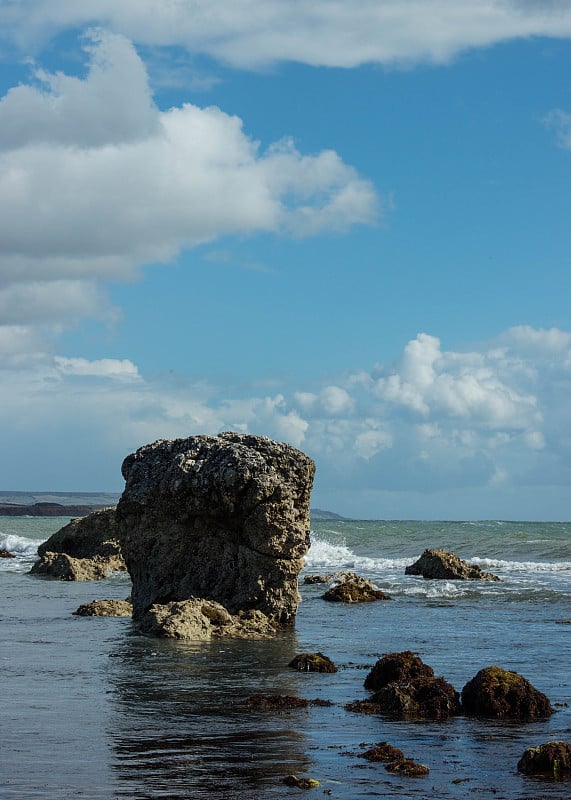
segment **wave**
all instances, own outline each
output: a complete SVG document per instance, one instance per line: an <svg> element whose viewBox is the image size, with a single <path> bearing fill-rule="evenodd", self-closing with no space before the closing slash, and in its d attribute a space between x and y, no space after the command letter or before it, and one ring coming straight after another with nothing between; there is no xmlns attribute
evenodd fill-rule
<svg viewBox="0 0 571 800"><path fill-rule="evenodd" d="M37 550L39 542L31 539L13 534L0 534L0 549L6 550L14 555L23 559L37 559Z"/></svg>
<svg viewBox="0 0 571 800"><path fill-rule="evenodd" d="M530 561L515 561L499 559L474 557L469 559L469 563L474 564L486 569L494 569L509 572L552 572L571 571L571 561L538 562Z"/></svg>
<svg viewBox="0 0 571 800"><path fill-rule="evenodd" d="M363 556L359 556L344 544L334 544L324 539L312 538L311 546L305 557L305 566L313 568L319 567L338 570L343 569L360 569L368 571L403 569L412 562L411 558L374 558Z"/></svg>

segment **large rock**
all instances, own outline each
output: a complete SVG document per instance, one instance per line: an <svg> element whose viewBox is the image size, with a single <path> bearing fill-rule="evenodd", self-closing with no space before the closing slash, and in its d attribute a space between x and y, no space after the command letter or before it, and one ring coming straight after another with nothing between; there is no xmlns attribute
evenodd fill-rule
<svg viewBox="0 0 571 800"><path fill-rule="evenodd" d="M426 579L465 580L477 580L500 581L498 577L490 573L484 572L476 565L472 565L461 559L456 555L443 549L426 549L415 563L406 567L405 574L410 575L419 575Z"/></svg>
<svg viewBox="0 0 571 800"><path fill-rule="evenodd" d="M571 777L571 743L560 741L552 741L526 749L517 765L518 771L531 775L548 775L556 779Z"/></svg>
<svg viewBox="0 0 571 800"><path fill-rule="evenodd" d="M234 433L223 433L217 436L197 436L175 440L161 440L141 448L126 458L121 469L127 485L116 509L124 556L133 582L132 595L135 619L141 619L152 606L196 599L207 599L220 603L231 615L260 611L274 624L293 624L299 600L298 578L309 543L309 503L315 467L311 459L295 448L263 437Z"/></svg>
<svg viewBox="0 0 571 800"><path fill-rule="evenodd" d="M39 561L31 568L31 574L53 577L62 580L98 580L104 578L112 571L124 571L126 567L123 557L119 540L114 507L97 511L85 517L72 520L38 547Z"/></svg>
<svg viewBox="0 0 571 800"><path fill-rule="evenodd" d="M462 705L466 714L497 718L531 719L547 717L554 712L548 697L538 690L528 681L518 673L495 666L489 666L479 671L462 689Z"/></svg>

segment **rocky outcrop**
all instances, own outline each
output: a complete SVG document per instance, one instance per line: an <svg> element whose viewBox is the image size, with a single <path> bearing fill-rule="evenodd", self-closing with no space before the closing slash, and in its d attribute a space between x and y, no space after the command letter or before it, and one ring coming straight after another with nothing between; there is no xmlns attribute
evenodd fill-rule
<svg viewBox="0 0 571 800"><path fill-rule="evenodd" d="M69 581L98 580L105 578L113 571L124 571L126 567L122 554L115 517L115 509L111 508L94 512L83 518L75 519L55 533L37 548L40 559L31 569L30 573Z"/></svg>
<svg viewBox="0 0 571 800"><path fill-rule="evenodd" d="M319 652L315 653L304 653L298 654L289 662L288 666L298 671L305 672L335 673L338 671L337 668L331 659Z"/></svg>
<svg viewBox="0 0 571 800"><path fill-rule="evenodd" d="M443 549L426 549L416 562L406 567L405 574L410 575L419 575L426 579L465 580L475 580L500 581L498 577L490 573L484 572L477 566L471 564L461 559L456 555Z"/></svg>
<svg viewBox="0 0 571 800"><path fill-rule="evenodd" d="M548 775L554 779L571 778L571 743L560 741L551 741L535 747L531 747L525 750L517 765L518 771L528 775Z"/></svg>
<svg viewBox="0 0 571 800"><path fill-rule="evenodd" d="M95 600L89 603L80 605L78 609L72 614L80 616L119 617L132 617L132 605L130 601L126 600L113 600L103 599L101 600Z"/></svg>
<svg viewBox="0 0 571 800"><path fill-rule="evenodd" d="M466 714L486 717L512 719L530 719L547 717L553 713L553 709L547 696L533 687L530 682L517 673L493 665L479 671L474 678L467 682L462 691L462 705Z"/></svg>
<svg viewBox="0 0 571 800"><path fill-rule="evenodd" d="M116 509L124 556L133 582L134 619L143 620L153 606L155 619L172 616L172 603L207 600L220 604L230 616L259 612L274 626L293 624L299 600L298 578L309 543L309 502L315 468L312 460L295 448L263 437L234 433L224 433L217 436L197 436L175 440L161 440L141 448L126 458L121 469L127 485ZM156 608L167 604L171 607L166 616ZM203 629L204 623L198 618L198 628ZM189 605L184 614L193 614ZM208 617L207 630L213 623Z"/></svg>

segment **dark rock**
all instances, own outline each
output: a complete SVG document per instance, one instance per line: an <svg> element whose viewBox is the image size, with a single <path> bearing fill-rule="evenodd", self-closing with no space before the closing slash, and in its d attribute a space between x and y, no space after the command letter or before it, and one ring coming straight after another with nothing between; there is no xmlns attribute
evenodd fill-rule
<svg viewBox="0 0 571 800"><path fill-rule="evenodd" d="M255 694L247 698L244 702L245 705L256 710L283 711L302 709L312 706L328 707L334 705L331 701L319 699L311 700L294 696L286 695Z"/></svg>
<svg viewBox="0 0 571 800"><path fill-rule="evenodd" d="M124 571L126 567L122 554L115 517L115 509L111 508L94 512L83 518L75 519L55 533L37 548L40 561L32 567L30 574L53 577L62 580L101 580L114 571Z"/></svg>
<svg viewBox="0 0 571 800"><path fill-rule="evenodd" d="M540 774L549 775L555 778L567 778L571 776L571 743L559 741L552 741L538 746L529 748L525 750L517 766L518 771L529 775Z"/></svg>
<svg viewBox="0 0 571 800"><path fill-rule="evenodd" d="M349 580L334 586L323 595L323 599L330 602L342 602L351 604L365 602L369 602L381 600L388 600L393 599L382 591L374 588L373 584L367 581L367 585L354 582Z"/></svg>
<svg viewBox="0 0 571 800"><path fill-rule="evenodd" d="M379 713L400 718L446 719L459 713L460 709L459 695L450 684L441 677L419 677L409 683L391 683L381 689L372 696L371 702L379 706Z"/></svg>
<svg viewBox="0 0 571 800"><path fill-rule="evenodd" d="M383 741L361 754L361 757L373 762L379 762L383 763L394 762L400 760L404 760L404 753L398 748L391 745L385 741Z"/></svg>
<svg viewBox="0 0 571 800"><path fill-rule="evenodd" d="M319 787L319 781L312 778L306 778L300 777L293 775L289 775L283 778L283 783L288 786L294 787L302 789L311 789Z"/></svg>
<svg viewBox="0 0 571 800"><path fill-rule="evenodd" d="M421 677L434 677L434 670L411 651L387 654L377 661L366 678L364 684L365 688L372 691L376 691L391 683L407 683Z"/></svg>
<svg viewBox="0 0 571 800"><path fill-rule="evenodd" d="M377 715L382 713L381 708L378 703L375 703L370 700L366 700L362 701L355 701L348 703L344 706L346 710L355 713L360 713L370 715Z"/></svg>
<svg viewBox="0 0 571 800"><path fill-rule="evenodd" d="M385 768L388 771L392 773L408 777L423 777L429 775L429 768L425 765L417 763L410 759L404 759L396 760L387 764Z"/></svg>
<svg viewBox="0 0 571 800"><path fill-rule="evenodd" d="M297 654L288 665L290 667L299 671L308 672L335 673L338 671L331 659L319 652L315 653L307 653Z"/></svg>
<svg viewBox="0 0 571 800"><path fill-rule="evenodd" d="M426 579L467 580L476 580L499 581L498 577L490 573L484 572L477 566L471 565L454 554L442 549L426 549L415 563L406 567L405 574L410 575L419 575Z"/></svg>
<svg viewBox="0 0 571 800"><path fill-rule="evenodd" d="M78 609L72 614L80 616L124 617L132 617L132 605L130 601L124 600L104 600L95 600L89 603L80 605Z"/></svg>
<svg viewBox="0 0 571 800"><path fill-rule="evenodd" d="M0 558L4 558L8 559L12 558L16 558L16 555L10 552L6 549L0 549Z"/></svg>
<svg viewBox="0 0 571 800"><path fill-rule="evenodd" d="M247 612L261 612L275 625L293 624L299 600L298 578L309 543L309 502L315 466L311 459L295 448L262 437L233 433L224 433L217 436L198 436L170 441L162 440L146 446L126 458L122 467L127 486L116 509L125 557L133 583L134 618L141 619L151 606L202 598L220 603L232 615Z"/></svg>
<svg viewBox="0 0 571 800"><path fill-rule="evenodd" d="M554 711L547 696L536 689L524 678L516 672L508 671L496 666L490 666L479 671L474 678L467 682L462 691L462 705L465 713L484 717L526 719L541 718L551 715Z"/></svg>

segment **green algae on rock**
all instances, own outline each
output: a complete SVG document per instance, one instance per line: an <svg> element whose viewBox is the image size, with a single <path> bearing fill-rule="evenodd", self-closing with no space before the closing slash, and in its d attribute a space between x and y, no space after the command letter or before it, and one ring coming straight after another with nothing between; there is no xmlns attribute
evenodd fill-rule
<svg viewBox="0 0 571 800"><path fill-rule="evenodd" d="M480 670L464 687L461 694L463 710L466 714L494 718L534 719L548 717L555 712L547 696L538 690L520 674L493 665Z"/></svg>

